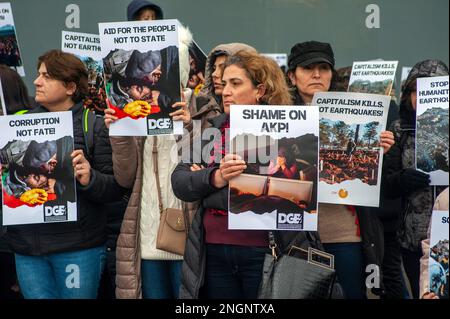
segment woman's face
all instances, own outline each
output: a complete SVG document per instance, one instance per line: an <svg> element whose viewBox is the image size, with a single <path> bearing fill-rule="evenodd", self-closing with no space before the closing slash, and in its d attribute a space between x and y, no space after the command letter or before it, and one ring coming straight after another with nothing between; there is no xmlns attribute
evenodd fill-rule
<svg viewBox="0 0 450 319"><path fill-rule="evenodd" d="M230 109L230 105L254 105L258 104L258 98L261 96L258 89L253 84L251 80L248 76L245 70L235 65L231 65L224 69L222 80L223 85L222 100L223 98L224 112L229 115Z"/></svg>
<svg viewBox="0 0 450 319"><path fill-rule="evenodd" d="M221 96L223 88L222 83L222 68L227 58L225 55L221 55L217 57L216 58L213 67L212 79L214 88L214 92L216 96Z"/></svg>
<svg viewBox="0 0 450 319"><path fill-rule="evenodd" d="M412 109L413 107L414 111L416 111L417 99L417 91L415 90L411 92L410 94Z"/></svg>
<svg viewBox="0 0 450 319"><path fill-rule="evenodd" d="M50 110L52 110L56 107L63 105L70 104L71 98L75 91L76 86L72 81L70 85L65 85L65 83L52 77L48 74L47 69L45 63L41 63L39 67L38 73L38 77L35 79L34 83L36 90L35 100Z"/></svg>
<svg viewBox="0 0 450 319"><path fill-rule="evenodd" d="M295 72L290 72L289 75L291 82L297 89L300 95L306 103L310 103L313 97L315 92L324 92L328 91L331 85L332 73L331 66L326 63L315 63L304 67L300 66L296 68Z"/></svg>
<svg viewBox="0 0 450 319"><path fill-rule="evenodd" d="M155 11L149 8L143 8L137 13L136 20L139 21L152 20L156 20L156 15Z"/></svg>

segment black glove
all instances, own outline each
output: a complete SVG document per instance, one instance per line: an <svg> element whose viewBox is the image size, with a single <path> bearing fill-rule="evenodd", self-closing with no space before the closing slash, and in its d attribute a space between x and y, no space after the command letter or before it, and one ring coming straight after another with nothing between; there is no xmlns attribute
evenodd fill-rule
<svg viewBox="0 0 450 319"><path fill-rule="evenodd" d="M401 171L399 178L399 182L405 193L409 193L416 190L429 186L430 182L430 178L428 174L422 172L415 169L410 168L406 168Z"/></svg>

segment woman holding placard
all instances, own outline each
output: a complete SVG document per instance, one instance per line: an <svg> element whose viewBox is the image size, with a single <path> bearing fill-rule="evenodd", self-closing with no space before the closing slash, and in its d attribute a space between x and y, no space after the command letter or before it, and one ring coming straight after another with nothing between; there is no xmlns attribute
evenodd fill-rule
<svg viewBox="0 0 450 319"><path fill-rule="evenodd" d="M421 241L427 237L427 229L429 224L434 198L433 189L430 185L429 175L415 169L415 141L417 90L417 78L440 76L448 75L448 67L440 60L426 60L417 63L410 72L403 87L400 105L400 119L394 122L390 128L394 134L396 143L385 157L385 191L387 196L394 198L401 198L403 208L399 234L402 251L402 257L405 270L409 280L414 298L419 298L419 284L420 266L419 261L422 255L421 248Z"/></svg>
<svg viewBox="0 0 450 319"><path fill-rule="evenodd" d="M224 65L222 77L223 90L222 94L224 113L210 120L211 125L221 132L222 142L208 158L203 158L202 164L206 169L192 170L192 163L180 163L172 174L172 184L175 195L186 202L201 201L201 205L194 218L189 235L183 265L180 298L194 299L204 297L211 299L246 298L257 298L259 285L261 280L265 254L270 253L267 231L251 230L228 230L228 182L243 172L247 165L237 154L226 154L227 150L225 138L225 133L229 126L230 105L255 105L259 104L280 105L290 105L291 101L287 86L285 85L283 73L274 61L252 52L240 51L228 58ZM294 232L278 231L282 247L278 247L283 251L295 240L299 246L305 245L307 232ZM313 240L319 246L317 238L311 233Z"/></svg>
<svg viewBox="0 0 450 319"><path fill-rule="evenodd" d="M373 222L366 218L357 218L355 208L350 206L319 203L318 209L319 213L319 234L327 252L335 255L337 276L343 287L346 297L352 299L360 299L365 298L366 290L364 279L364 262L363 247L371 247L368 255L376 256L374 240L364 235L372 233L372 229L366 231L365 227L375 227ZM288 61L288 76L292 89L294 104L301 105L309 105L315 93L320 92L334 91L337 87L337 74L334 68L335 62L334 54L330 44L314 41L295 44L292 48ZM392 133L381 132L381 145L387 153L393 142ZM336 178L334 174L329 178L334 182Z"/></svg>

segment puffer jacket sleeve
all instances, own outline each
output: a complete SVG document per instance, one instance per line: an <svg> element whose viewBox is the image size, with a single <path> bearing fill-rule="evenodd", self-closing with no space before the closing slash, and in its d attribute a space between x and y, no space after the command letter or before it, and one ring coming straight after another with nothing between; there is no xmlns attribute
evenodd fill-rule
<svg viewBox="0 0 450 319"><path fill-rule="evenodd" d="M192 172L190 169L191 164L183 163L179 163L172 174L171 178L173 190L176 197L187 202L192 202L203 199L213 193L218 191L218 189L211 185L210 182L211 173L217 168L211 167L197 171Z"/></svg>
<svg viewBox="0 0 450 319"><path fill-rule="evenodd" d="M137 166L138 160L138 152L136 139L132 137L110 137L110 139L112 150L112 156L114 175L116 180L120 186L127 188L131 188L134 184L136 177Z"/></svg>
<svg viewBox="0 0 450 319"><path fill-rule="evenodd" d="M113 174L112 151L109 139L109 132L100 119L95 121L94 132L94 147L91 162L91 179L89 184L85 188L77 183L77 189L85 195L90 200L97 203L104 203L110 201L116 201L117 199L122 197L126 190L118 184Z"/></svg>

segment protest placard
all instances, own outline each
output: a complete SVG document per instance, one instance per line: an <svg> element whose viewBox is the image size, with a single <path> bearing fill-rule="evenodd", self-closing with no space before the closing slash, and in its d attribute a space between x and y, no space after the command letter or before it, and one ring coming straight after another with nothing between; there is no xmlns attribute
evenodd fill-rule
<svg viewBox="0 0 450 319"><path fill-rule="evenodd" d="M193 41L189 48L189 54L190 70L189 79L187 85L187 87L193 90L195 97L199 93L203 86L205 82L205 73L207 56L205 54L195 41Z"/></svg>
<svg viewBox="0 0 450 319"><path fill-rule="evenodd" d="M431 226L430 251L429 262L429 283L430 291L435 293L440 299L449 299L449 211L433 211L432 215Z"/></svg>
<svg viewBox="0 0 450 319"><path fill-rule="evenodd" d="M103 63L101 55L100 39L98 35L85 33L62 31L62 39L61 50L65 52L75 54L84 63L88 71L88 93L84 100L85 107L89 108L100 114L103 112L106 107L106 96L103 77Z"/></svg>
<svg viewBox="0 0 450 319"><path fill-rule="evenodd" d="M99 23L99 32L101 43L101 52L104 67L106 92L109 102L108 107L114 109L119 120L110 126L110 135L127 136L137 136L160 135L179 133L180 125L176 126L169 114L176 110L171 106L177 102L181 101L181 94L178 43L178 34L179 22L175 20L158 20L156 21L142 21L107 23Z"/></svg>
<svg viewBox="0 0 450 319"><path fill-rule="evenodd" d="M262 55L272 59L275 61L276 61L280 68L281 68L285 71L287 70L287 66L288 58L287 54L283 53L264 53Z"/></svg>
<svg viewBox="0 0 450 319"><path fill-rule="evenodd" d="M416 168L430 174L431 185L449 185L449 134L448 130L449 124L449 76L417 78L416 113L417 118L416 123Z"/></svg>
<svg viewBox="0 0 450 319"><path fill-rule="evenodd" d="M6 109L5 101L4 97L2 84L0 79L0 116L5 115L7 114Z"/></svg>
<svg viewBox="0 0 450 319"><path fill-rule="evenodd" d="M380 133L385 130L390 100L390 97L376 94L371 94L336 92L319 92L314 95L312 105L318 105L320 112L320 144L319 167L319 192L318 201L325 203L354 205L378 207L379 203L383 150L379 145Z"/></svg>
<svg viewBox="0 0 450 319"><path fill-rule="evenodd" d="M17 37L15 27L12 10L9 2L0 3L0 64L4 64L11 67L18 72L20 76L24 77L25 73L21 56Z"/></svg>
<svg viewBox="0 0 450 319"><path fill-rule="evenodd" d="M398 61L368 61L364 62L354 62L352 68L349 84L348 92L368 93L373 94L390 95L395 77Z"/></svg>
<svg viewBox="0 0 450 319"><path fill-rule="evenodd" d="M77 215L75 181L71 155L74 150L72 112L51 112L47 113L0 116L0 126L2 130L0 137L0 155L2 190L3 225L15 225L77 221Z"/></svg>
<svg viewBox="0 0 450 319"><path fill-rule="evenodd" d="M243 174L231 180L229 184L229 229L290 230L300 231L305 230L317 230L317 175L319 120L318 108L307 106L246 106L232 106L230 116L230 148L231 152L239 155L247 162L247 168Z"/></svg>

